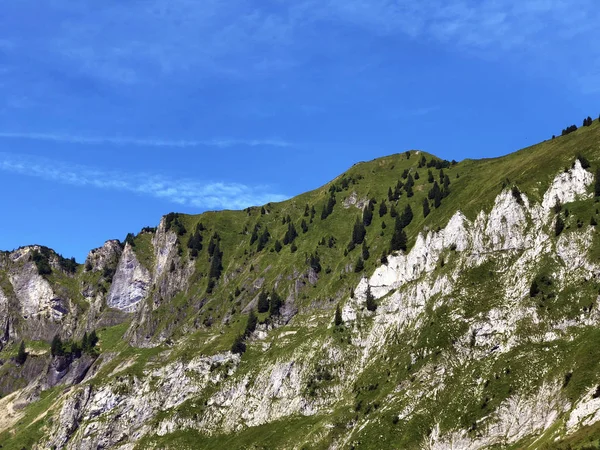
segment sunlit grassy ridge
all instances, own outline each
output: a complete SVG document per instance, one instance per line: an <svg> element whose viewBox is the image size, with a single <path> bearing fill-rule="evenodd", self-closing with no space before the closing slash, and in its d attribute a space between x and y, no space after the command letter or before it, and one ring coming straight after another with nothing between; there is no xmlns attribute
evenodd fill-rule
<svg viewBox="0 0 600 450"><path fill-rule="evenodd" d="M144 370L159 364L227 351L246 325L248 306L260 290L275 290L297 308L297 315L285 326L268 332L266 349L259 343L249 342L238 371L239 376L289 356L308 342L326 342L353 358L358 358L358 350L348 342L350 330L329 330L335 306L346 301L362 276L370 274L389 250L395 219L389 214L393 205L399 215L409 204L415 217L406 228L409 250L419 233L445 226L452 215L460 210L472 221L480 211L491 211L495 197L504 189L515 187L538 203L554 177L581 156L590 162L592 171L600 167L600 126L596 120L591 126L499 158L462 161L442 169L450 181L449 194L437 209L430 200L430 212L425 218L422 205L434 183L429 181L429 171L441 187L440 170L427 166L435 157L423 152L411 151L356 164L326 185L289 200L240 211L209 212L199 215L177 215L186 231L178 236L181 259L193 260L194 270L188 288L163 302L153 312L155 349L133 348L125 338L129 322L99 330L101 358L112 358L87 382L96 386L124 376L144 377ZM348 424L369 422L351 437L356 448L417 448L437 424L444 433L460 427L477 436L477 424L513 394L536 391L542 384L570 375L563 394L574 401L600 380L599 330L584 327L565 338L545 344L533 341L542 331L537 324L520 323L518 333L532 339L501 355L492 362L475 359L458 367L434 396L421 398L418 410L400 420L397 414L410 403L397 386L418 386L424 373L435 375L438 366L455 364L454 343L468 331L468 322L502 302L496 262L491 261L462 274L451 300L432 298L426 307L427 324L417 332L410 329L379 350L338 404L325 414L308 417L294 417L229 435L206 436L196 431L180 431L160 437L149 436L137 444L140 449L152 444L158 448L287 448L304 444L308 448L327 448L348 430ZM539 308L537 298L525 299L525 306L536 308L545 322L576 318L600 290L598 283L592 280L583 286L569 286ZM354 223L362 218L363 209L355 207L356 201L366 204L375 200L372 223L366 227L366 241L370 255L361 271L354 271L361 254L361 245L348 249ZM593 198L567 204L566 233L578 228L578 220L588 225L592 217L600 220ZM208 292L210 264L208 246L216 232L223 257L223 271L212 292ZM93 275L80 272L74 278L55 273L48 278L78 303L84 302L76 289L83 276L94 283ZM134 250L142 265L152 271L155 264L151 233L141 233L134 238ZM5 448L20 448L33 435L31 425L20 423L12 436L1 434ZM598 427L588 427L568 439L575 448L600 438ZM411 198L404 188L398 201L389 201L388 192L399 180L406 184L405 172L415 180ZM321 395L338 380L334 377L315 380L306 386L306 395ZM201 222L203 247L193 259L187 241ZM271 237L261 251L249 241L256 226L259 235L267 228ZM541 260L529 275L552 273L558 263L554 260ZM189 402L163 414L196 414L199 410ZM600 239L596 231L589 255L594 262L600 261ZM316 281L309 277L311 256L318 256L321 268ZM456 255L450 250L439 273L452 270ZM298 234L292 244L282 245L291 222ZM320 216L333 191L336 203L330 216ZM323 361L314 369L334 373L341 368ZM27 417L47 405L44 398L26 409ZM545 437L531 448L558 444ZM380 218L379 207L384 200L388 211ZM448 320L459 312L464 321ZM532 443L525 440L514 447L523 448ZM258 322L267 320L269 313L261 313ZM367 329L371 324L367 320L359 325ZM284 331L296 332L280 339ZM423 155L427 165L419 168ZM283 246L276 252L276 240ZM483 389L480 380L489 380ZM442 306L432 307L437 300Z"/></svg>

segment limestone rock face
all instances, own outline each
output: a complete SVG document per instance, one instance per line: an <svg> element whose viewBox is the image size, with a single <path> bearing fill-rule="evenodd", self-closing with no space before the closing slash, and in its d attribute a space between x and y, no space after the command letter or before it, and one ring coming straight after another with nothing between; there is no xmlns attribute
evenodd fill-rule
<svg viewBox="0 0 600 450"><path fill-rule="evenodd" d="M106 267L112 267L116 266L122 253L122 248L120 242L117 240L107 240L103 246L90 251L86 259L85 264L86 268L92 271L101 271Z"/></svg>
<svg viewBox="0 0 600 450"><path fill-rule="evenodd" d="M591 183L593 179L593 174L583 169L579 160L577 159L574 164L574 167L567 171L558 175L553 181L551 185L544 195L542 205L544 209L548 210L556 204L557 200L561 203L571 202L575 200L586 193L588 187Z"/></svg>
<svg viewBox="0 0 600 450"><path fill-rule="evenodd" d="M20 270L15 271L9 275L13 290L21 306L21 313L25 319L38 317L44 315L52 319L57 320L61 318L64 313L55 301L56 296L47 280L38 274L35 264L31 262L25 262Z"/></svg>
<svg viewBox="0 0 600 450"><path fill-rule="evenodd" d="M149 271L141 265L136 256L134 251L130 245L126 244L117 267L110 290L108 294L107 302L108 306L127 312L134 312L138 306L140 302L146 299L151 286L152 277Z"/></svg>
<svg viewBox="0 0 600 450"><path fill-rule="evenodd" d="M315 270L288 276L290 286L281 316L262 323L246 339L252 351L242 357L219 348L212 356L194 354L184 345L193 342L209 353L215 336L205 329L191 329L194 341L186 341L186 336L169 339L172 323L153 324L151 313L182 291L186 294L182 315L194 310L188 304L214 301L189 288L195 262L179 255L177 237L162 221L152 239L154 265L150 270L142 265L129 244L121 251L112 240L88 257L92 272L101 270L116 256L119 260L106 301L109 307L136 314L124 339L138 347L154 347L162 338L164 346L125 356L104 354L91 368L83 361L67 370L63 360L54 360L45 376L49 384L82 382L63 395L57 419L48 424L48 433L38 448L134 448L144 436L192 430L207 434L230 433L292 417L332 417L350 411L351 421L342 425L326 422L321 429L340 428L332 448L347 448L355 443L355 433L376 421L355 400L385 384L390 390L367 406L384 411L389 422L408 421L434 406L430 432L424 435L421 449L475 449L516 445L530 435L543 433L560 420L568 434L600 420L600 403L592 386L579 398L568 399L563 386L564 372L535 385L510 381L510 389L481 420L462 428L444 424L437 397L462 374L459 370L474 362L483 364L468 375L469 389L483 399L475 409L486 408L485 382L508 378L510 367L502 366L484 375L480 373L514 349L576 339L574 330L593 330L600 325L597 289L585 299L588 303L571 314L548 319L544 300L531 297L530 284L545 261L551 261L551 276L557 291L600 278L600 265L587 256L597 230L587 226L573 226L557 239L552 232L554 202L568 202L585 196L593 177L576 162L572 169L557 175L540 202L504 189L489 207L468 219L460 210L454 213L444 228L422 232L409 252L396 252L354 287L352 296L344 289L307 307L302 302L301 291L320 287ZM53 321L65 321L68 314L51 313L56 296L48 282L37 274L24 253L13 257L20 270L9 278L24 315L35 318L47 313ZM254 307L252 296L270 283L267 272L247 284L246 311ZM485 298L478 283L482 277L494 283L493 299L484 308L467 300ZM11 297L11 293L0 291L0 326ZM441 319L450 329L447 336L426 332ZM343 328L333 327L333 312L338 302L342 307ZM378 364L394 359L396 351L404 356L384 374ZM378 306L373 312L365 307L370 292ZM235 288L237 281L232 271L222 280ZM345 207L359 206L359 199L353 192ZM437 347L430 342L440 338L449 341ZM179 303L168 312L177 318ZM236 315L229 311L225 322Z"/></svg>

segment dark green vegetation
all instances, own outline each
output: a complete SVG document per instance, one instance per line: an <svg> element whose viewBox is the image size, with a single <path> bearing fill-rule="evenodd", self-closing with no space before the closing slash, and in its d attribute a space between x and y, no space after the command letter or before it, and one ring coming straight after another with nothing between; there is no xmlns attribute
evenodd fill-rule
<svg viewBox="0 0 600 450"><path fill-rule="evenodd" d="M472 222L481 211L490 212L497 194L507 189L517 203L540 202L552 179L578 160L593 173L600 171L600 124L587 122L585 127L501 158L447 162L422 152L412 151L357 164L323 187L283 202L237 211L208 212L197 216L171 213L164 217L164 227L176 235L176 257L170 260L165 279L172 280L191 267L186 288L166 294L158 281L127 332L129 324L99 328L100 341L87 334L69 342L57 336L50 346L51 356L80 352L118 354L90 382L93 386L116 382L119 376L144 377L144 370L160 356L168 363L228 351L242 355L238 376L250 375L277 362L299 357L294 352L300 348L313 358L303 362L311 367L301 391L305 402L332 399L340 386L338 399L313 416L296 415L226 435L184 429L161 437L149 435L137 444L139 448L217 448L288 447L305 443L307 448L327 448L352 432L345 448L418 448L437 425L443 434L462 429L473 439L483 432L482 422L511 396L533 394L545 382L562 381L561 394L572 403L600 384L599 331L584 325L555 340L545 343L543 324L590 317L600 285L593 279L580 286L562 282L554 275L560 265L556 259L540 260L524 274L529 291L520 305L535 311L542 323L525 318L516 325L521 340L508 351L489 358L497 350L480 349L482 337L468 327L502 304L505 286L499 278L505 269L518 261L511 253L464 271L449 295L434 294L427 298L421 323L398 327L362 366L360 340L375 326L373 317L385 310L385 298L376 299L370 288L366 290L363 315L353 323L343 323L342 311L362 277L388 261L389 253L410 251L419 233L444 227L458 209ZM32 256L39 273L75 292L81 280L108 288L115 270L110 268L94 274L57 259L64 273L51 269L53 254L42 249ZM555 206L553 228L546 230L553 240L598 223L598 205L593 198ZM149 228L126 238L141 264L153 272L157 259L152 240L156 230ZM30 445L29 436L41 436L47 419L15 425L15 436L0 435L5 449ZM600 432L591 426L555 444L578 448L597 443ZM461 257L455 246L446 250L435 269L438 275L451 274ZM190 417L207 412L208 404L197 407L186 405L161 413ZM51 390L26 409L26 418L37 417L40 407L49 408L46 397L61 395ZM20 364L26 364L28 343L21 353L16 343L2 350ZM594 264L600 262L600 238L595 228L589 258ZM130 344L139 336L153 348L140 348ZM258 330L268 332L264 343L252 338ZM126 361L134 361L117 376L112 372ZM599 176L590 191L600 196ZM527 439L514 445L517 449L532 443ZM553 441L546 439L534 444L539 448ZM414 402L419 407L403 415ZM337 361L331 353L344 356Z"/></svg>

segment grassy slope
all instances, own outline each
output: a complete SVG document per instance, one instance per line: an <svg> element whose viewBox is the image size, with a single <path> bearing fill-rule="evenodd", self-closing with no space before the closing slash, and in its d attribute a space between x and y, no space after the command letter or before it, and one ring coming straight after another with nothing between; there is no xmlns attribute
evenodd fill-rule
<svg viewBox="0 0 600 450"><path fill-rule="evenodd" d="M451 194L427 218L423 217L421 203L431 186L427 179L427 168L416 168L420 157L414 151L409 158L403 153L356 165L327 185L284 202L266 205L266 215L259 208L237 211L208 212L197 216L180 215L188 231L180 240L183 256L188 257L187 238L199 221L205 226L203 249L197 257L193 284L188 291L177 296L155 312L160 321L172 320L174 310L182 312L182 323L172 338L180 343L171 357L188 357L193 354L217 352L228 349L235 336L245 326L245 315L240 311L255 296L247 293L257 278L264 278L264 288L271 289L277 283L279 292L286 295L292 283L288 276L307 271L307 256L318 251L323 269L315 286L305 288L297 301L300 311L298 322L311 318L324 325L314 331L302 330L283 353L315 333L321 333L331 317L331 309L360 279L362 273L346 272L346 266L355 264L360 252L360 246L345 256L344 251L351 237L352 225L361 212L355 207L343 208L344 199L355 191L359 199L373 198L377 200L372 223L366 231L371 257L365 264L365 272L370 273L379 263L379 256L388 249L394 221L388 214L381 218L378 213L379 203L387 198L388 188L394 186L405 169L419 173L419 180L415 180L414 195L410 200L404 193L395 206L399 214L409 202L415 216L407 231L411 243L425 227L434 228L444 225L459 208L472 220L480 210L490 210L495 197L506 183L515 184L530 197L538 201L557 172L570 166L579 152L591 161L593 169L600 166L600 126L596 120L591 127L583 128L567 136L544 142L501 158L463 161L444 171L451 179ZM377 442L377 436L384 434L390 445L412 446L432 424L432 417L416 414L408 423L392 424L393 410L379 411L374 407L389 396L397 382L411 376L428 362L435 362L435 356L408 369L409 349L391 346L386 353L391 359L364 374L357 386L353 402L362 401L359 412L343 407L332 414L330 421L343 423L355 414L364 418L373 413L377 417L361 435L362 443ZM137 361L128 371L138 373L161 349L146 350L134 349L119 340L126 327L122 325L99 332L107 348L120 353L119 357L94 379L99 383L118 363L134 357ZM541 359L549 353L543 349L516 349L496 363L498 367L482 368L475 361L472 367L465 367L456 376L460 378L483 373L501 373L510 363L513 380L526 374L529 366L515 362L539 353ZM588 381L600 373L596 364L574 360L571 352L577 348L584 355L595 336L584 334L564 348L554 350L558 362L560 354L572 364L587 366L573 376L572 395L579 394ZM453 339L464 331L460 326L448 327L441 311L435 311L431 326L416 341L417 350L446 348ZM489 303L473 302L473 296L466 295L458 302L468 316L489 308L494 302L494 278L489 275L492 268L484 267L464 276L470 277L487 290ZM210 237L216 231L220 234L224 274L211 295L205 294L209 264L207 249ZM449 389L437 400L451 404L455 401L466 402L466 409L458 421L466 426L486 413L479 394L464 398ZM292 253L288 244L278 253L272 251L276 238L282 242L288 225L281 222L289 215L298 232L297 251ZM344 177L356 181L337 194L333 215L322 221L320 216L332 185L340 185ZM508 376L491 383L488 388L494 392L487 408L493 408L512 391ZM250 234L257 223L263 228L268 227L272 237L262 253L249 244ZM149 233L136 237L136 249L143 264L151 268L153 260ZM273 424L232 437L232 449L255 441L255 434L281 425ZM305 426L315 425L312 420L301 418L289 431L281 434L278 439L294 441L295 434ZM205 296L208 301L199 312L189 309L189 298ZM587 215L585 219L589 224L590 202L571 206L576 216ZM243 359L273 358L282 353L261 355L251 347ZM210 316L213 320L213 327L202 327L190 333L183 325L195 328ZM316 208L316 214L311 224L303 214L307 204ZM333 248L319 244L321 239L335 236L336 242ZM305 235L299 226L302 219L307 221L309 229ZM173 436L183 447L189 436ZM227 313L233 313L227 325L220 323ZM600 258L600 241L591 252ZM568 364L561 362L556 370L561 373ZM368 390L374 381L378 380L378 389ZM204 444L208 447L219 444L208 439ZM448 418L448 428L454 425L453 418ZM438 171L432 168L435 177L439 182ZM391 376L382 367L393 369Z"/></svg>

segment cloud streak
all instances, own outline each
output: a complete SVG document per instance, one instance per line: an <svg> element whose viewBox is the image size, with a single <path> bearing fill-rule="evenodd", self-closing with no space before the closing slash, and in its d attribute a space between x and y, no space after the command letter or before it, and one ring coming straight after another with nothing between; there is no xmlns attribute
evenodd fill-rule
<svg viewBox="0 0 600 450"><path fill-rule="evenodd" d="M66 134L40 133L0 132L0 138L9 139L20 139L64 143L94 145L113 145L132 146L185 148L192 147L216 147L223 148L239 146L258 147L262 146L283 148L292 147L291 143L277 138L263 139L246 139L220 138L209 140L182 140L144 139L128 137L85 136Z"/></svg>
<svg viewBox="0 0 600 450"><path fill-rule="evenodd" d="M64 184L125 192L147 196L184 206L201 209L241 209L250 206L286 200L288 196L272 192L268 186L251 186L240 183L206 182L190 179L176 179L153 173L126 173L102 170L86 166L72 164L43 158L22 156L9 153L0 152L0 171L38 178Z"/></svg>

